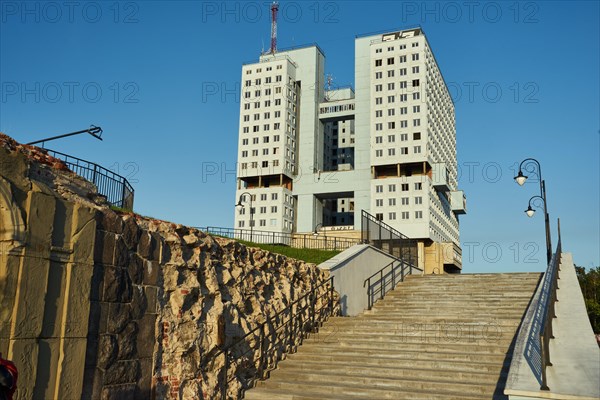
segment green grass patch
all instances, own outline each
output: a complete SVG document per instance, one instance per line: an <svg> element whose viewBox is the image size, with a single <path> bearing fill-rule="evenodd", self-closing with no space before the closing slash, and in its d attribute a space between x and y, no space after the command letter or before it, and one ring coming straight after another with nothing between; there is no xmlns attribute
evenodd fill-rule
<svg viewBox="0 0 600 400"><path fill-rule="evenodd" d="M240 240L237 241L249 247L256 247L292 258L311 263L319 264L339 254L341 251L298 248L294 248L282 245L276 245L256 243Z"/></svg>
<svg viewBox="0 0 600 400"><path fill-rule="evenodd" d="M131 213L134 211L129 209L118 207L119 206L110 205L110 209L117 212L124 213Z"/></svg>

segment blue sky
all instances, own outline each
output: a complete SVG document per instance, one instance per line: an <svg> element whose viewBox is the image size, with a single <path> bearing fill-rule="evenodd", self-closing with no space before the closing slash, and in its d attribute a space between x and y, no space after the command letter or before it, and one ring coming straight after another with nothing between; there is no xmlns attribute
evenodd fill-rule
<svg viewBox="0 0 600 400"><path fill-rule="evenodd" d="M0 130L22 142L99 125L105 130L103 143L88 137L75 137L52 143L48 147L102 164L130 178L136 190L135 210L142 214L195 226L232 226L241 63L256 60L262 48L268 48L270 32L268 2L133 1L79 2L71 6L61 2L22 2L0 1ZM542 212L529 220L523 212L529 198L540 191L535 181L519 188L513 181L517 161L533 156L541 162L548 193L548 204L556 243L556 217L561 217L563 250L573 252L576 264L588 267L600 264L599 237L600 160L599 2L511 2L281 1L279 28L279 48L316 42L326 53L326 71L334 76L334 86L353 83L354 38L358 34L422 25L456 103L460 185L468 196L468 214L461 218L464 272L541 271L546 260Z"/></svg>

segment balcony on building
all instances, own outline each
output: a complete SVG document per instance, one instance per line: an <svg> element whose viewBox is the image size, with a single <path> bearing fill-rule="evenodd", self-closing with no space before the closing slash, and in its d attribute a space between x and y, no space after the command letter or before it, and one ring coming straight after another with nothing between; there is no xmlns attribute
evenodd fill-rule
<svg viewBox="0 0 600 400"><path fill-rule="evenodd" d="M449 180L449 173L445 163L432 163L432 174L431 176L432 184L436 190L444 192L450 191Z"/></svg>
<svg viewBox="0 0 600 400"><path fill-rule="evenodd" d="M466 206L466 197L463 191L460 190L456 191L451 191L450 196L452 211L456 214L466 214L467 209Z"/></svg>

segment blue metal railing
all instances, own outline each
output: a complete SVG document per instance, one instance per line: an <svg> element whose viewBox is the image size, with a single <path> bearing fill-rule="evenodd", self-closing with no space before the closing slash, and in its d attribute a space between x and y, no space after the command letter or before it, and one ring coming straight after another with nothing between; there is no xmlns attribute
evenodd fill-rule
<svg viewBox="0 0 600 400"><path fill-rule="evenodd" d="M532 325L527 340L524 353L526 359L540 385L540 390L548 390L546 374L546 367L551 365L549 347L549 341L553 337L552 321L556 317L555 308L555 303L557 300L557 294L560 265L560 259L562 251L560 229L560 220L558 226L558 242L556 250L550 261L541 283L541 289L537 304L534 312Z"/></svg>

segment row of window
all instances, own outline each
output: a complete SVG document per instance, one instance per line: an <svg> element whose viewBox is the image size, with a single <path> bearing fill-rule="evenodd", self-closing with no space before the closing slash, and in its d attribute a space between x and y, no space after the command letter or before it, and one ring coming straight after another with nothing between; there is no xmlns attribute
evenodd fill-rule
<svg viewBox="0 0 600 400"><path fill-rule="evenodd" d="M254 101L256 107L256 103L261 104L257 100L263 96L263 99L268 98L273 99L275 98L270 96L280 95L276 97L280 97L282 92L280 85L279 87L275 87L274 95L271 88L264 89L264 91L258 89L254 91L254 96L252 96L252 92L248 91L244 92L243 102L246 104ZM287 92L287 98L296 102L297 98L296 92L291 91L288 87ZM276 101L275 106L281 104ZM275 99L276 100L280 99Z"/></svg>
<svg viewBox="0 0 600 400"><path fill-rule="evenodd" d="M388 192L392 193L397 191L396 190L397 184L388 184ZM401 191L409 191L409 184L407 183L401 183L400 186ZM384 191L384 185L376 185L375 188L376 193L383 193ZM422 182L414 182L414 190L422 190Z"/></svg>
<svg viewBox="0 0 600 400"><path fill-rule="evenodd" d="M263 119L270 119L271 117L271 112L268 111L263 113ZM254 113L253 116L253 120L256 121L260 120L260 113ZM247 115L243 115L243 121L245 122L249 122L250 120L250 114L245 114ZM274 118L280 118L281 116L281 111L274 111L273 116L274 114Z"/></svg>
<svg viewBox="0 0 600 400"><path fill-rule="evenodd" d="M389 57L385 60L385 64L389 66L390 65L394 65L395 63L396 57ZM376 59L375 62L375 67L380 67L384 65L384 59ZM412 53L411 56L412 61L418 61L420 56L419 53ZM399 63L404 63L408 60L406 55L402 55L398 57L399 61Z"/></svg>
<svg viewBox="0 0 600 400"><path fill-rule="evenodd" d="M409 107L400 107L398 108L400 115L406 115L408 112ZM394 108L388 108L387 111L387 116L395 116L396 114L396 109ZM384 110L375 110L375 117L378 118L382 118L384 113ZM412 107L412 112L415 113L419 113L421 110L420 105L415 105L413 106Z"/></svg>
<svg viewBox="0 0 600 400"><path fill-rule="evenodd" d="M275 147L270 151L269 152L269 148L263 148L262 151L262 155L264 156L268 156L269 154L276 155L279 153L279 147ZM259 155L259 150L254 148L251 152L252 156L255 157ZM249 153L247 150L245 150L241 152L241 157L244 158L248 157ZM294 154L292 151L291 154L289 149L287 149L287 154L286 152L287 157L292 159L294 158Z"/></svg>
<svg viewBox="0 0 600 400"><path fill-rule="evenodd" d="M398 97L394 95L391 95L387 96L387 103L390 104L395 103L396 97ZM402 94L398 96L400 102L404 102L408 101L408 94ZM375 100L375 105L379 105L383 104L383 97L376 97ZM420 92L415 92L413 93L412 94L412 99L415 100L419 100L420 98Z"/></svg>
<svg viewBox="0 0 600 400"><path fill-rule="evenodd" d="M407 68L401 68L397 71L399 72L399 76L406 76L408 72ZM375 74L375 79L382 79L383 77L383 71L376 71ZM414 74L416 74L420 72L420 70L419 66L413 66L410 71ZM387 76L390 77L394 77L395 75L395 71L393 70L388 70L387 72Z"/></svg>
<svg viewBox="0 0 600 400"><path fill-rule="evenodd" d="M260 198L261 201L266 201L268 198L268 194L264 193L262 193L259 198ZM271 200L277 200L278 198L278 193L271 193ZM251 200L254 202L258 201L257 200L257 196L256 194L252 194L251 196ZM288 196L287 194L286 197Z"/></svg>
<svg viewBox="0 0 600 400"><path fill-rule="evenodd" d="M400 216L402 220L409 220L410 218L410 212L406 211L400 212ZM388 219L386 220L393 221L397 219L397 213L395 212L389 212L388 215ZM417 219L422 219L423 217L423 212L421 211L415 211L414 214L414 218ZM382 213L376 213L376 219L383 221L384 219L384 214Z"/></svg>
<svg viewBox="0 0 600 400"><path fill-rule="evenodd" d="M284 220L284 228L288 230L291 230L293 225L290 221ZM259 219L257 224L261 227L266 227L267 225L267 220L265 219ZM270 222L270 226L273 227L277 226L277 219L273 218L268 222ZM241 220L237 222L239 228L244 228L245 226L245 221ZM248 222L250 227L255 227L257 221L253 220Z"/></svg>
<svg viewBox="0 0 600 400"><path fill-rule="evenodd" d="M272 83L272 78L270 75L269 77L265 77L265 83L268 84ZM245 86L248 87L252 86L252 80L248 79L249 80L245 80ZM275 78L275 82L281 82L282 80L282 75L276 75ZM256 78L254 84L255 85L261 85L262 81L262 79L260 78Z"/></svg>
<svg viewBox="0 0 600 400"><path fill-rule="evenodd" d="M260 214L264 214L267 213L267 209L269 209L265 206L262 206L258 208ZM275 206L271 206L270 208L270 212L273 213L277 213L279 207ZM241 215L245 215L246 213L246 209L244 208L240 208L239 210L239 214ZM256 207L252 207L251 211L252 215L256 213Z"/></svg>
<svg viewBox="0 0 600 400"><path fill-rule="evenodd" d="M280 64L275 66L277 70L282 69L282 64ZM262 72L262 68L257 68L255 72L257 73L261 73ZM249 70L246 70L246 74L252 74L252 70L251 69L247 69ZM268 66L267 68L266 66L266 71L270 71L272 70L272 66Z"/></svg>
<svg viewBox="0 0 600 400"><path fill-rule="evenodd" d="M264 206L260 206L262 207L252 207L250 211L251 214L255 215L258 208L259 214L266 214L268 211L268 207ZM293 210L292 208L284 207L284 216L291 218L293 217ZM279 207L275 206L271 206L270 208L270 212L273 213L277 213ZM246 215L246 213L245 208L240 208L239 211L239 215Z"/></svg>
<svg viewBox="0 0 600 400"><path fill-rule="evenodd" d="M408 89L408 81L400 81L398 85L399 89ZM387 83L387 90L392 91L392 90L396 90L396 86L395 82L391 82ZM412 82L412 87L419 87L420 85L420 80L418 79L413 79ZM375 92L379 92L383 91L383 84L376 84L375 87Z"/></svg>
<svg viewBox="0 0 600 400"><path fill-rule="evenodd" d="M270 164L268 160L260 161L260 168L258 161L249 162L245 162L240 164L240 170L257 169L261 168L262 169L251 175L267 175L271 174L280 173L281 171L276 170L279 166L279 160L271 160ZM285 161L285 172L295 173L292 168L293 164L289 161ZM268 168L272 168L273 169L264 170ZM249 175L243 174L247 176Z"/></svg>
<svg viewBox="0 0 600 400"><path fill-rule="evenodd" d="M241 169L244 170L248 169L249 164L251 169L255 169L258 168L258 162L256 161L252 161L254 162L246 163L247 162L241 163ZM269 166L269 162L268 160L264 160L262 161L261 162L261 168L268 168ZM274 167L278 167L279 165L279 161L280 160L276 159L271 161L271 166ZM288 170L292 167L290 163L286 161L286 167Z"/></svg>
<svg viewBox="0 0 600 400"><path fill-rule="evenodd" d="M401 202L401 205L410 205L409 197L402 197L400 198ZM421 196L417 196L415 197L414 198L414 205L418 205L422 204L422 198ZM384 199L375 199L376 204L376 207L383 207L384 205ZM396 206L396 198L388 198L388 206Z"/></svg>
<svg viewBox="0 0 600 400"><path fill-rule="evenodd" d="M414 48L419 46L419 42L412 42L410 46ZM392 46L388 46L387 49L387 51L394 51L396 47ZM406 44L400 44L399 47L400 50L402 50L406 49ZM377 53L382 53L383 49L384 48L378 48L374 51Z"/></svg>
<svg viewBox="0 0 600 400"><path fill-rule="evenodd" d="M250 102L244 102L244 110L250 110L251 106ZM272 105L271 100L265 100L264 103L264 107L269 107ZM280 106L281 104L281 99L275 99L274 101L274 105L276 106ZM254 103L254 107L255 109L260 108L260 101L255 101ZM288 101L289 105L290 104L292 103Z"/></svg>
<svg viewBox="0 0 600 400"><path fill-rule="evenodd" d="M263 136L262 144L263 143L269 143L271 137L267 136ZM280 135L274 135L273 138L273 142L279 142L280 140ZM259 144L259 137L255 137L253 138L252 139L252 144ZM249 143L249 139L247 138L243 138L242 141L242 145L248 145Z"/></svg>
<svg viewBox="0 0 600 400"><path fill-rule="evenodd" d="M390 134L388 135L387 136L387 142L390 143L395 143L396 135L394 134ZM414 132L412 136L413 141L414 140L420 140L421 138L421 133L419 132ZM399 134L400 140L401 141L408 141L408 134L406 133L402 133L404 134ZM382 144L383 142L383 136L376 136L375 139L375 143L378 144Z"/></svg>
<svg viewBox="0 0 600 400"><path fill-rule="evenodd" d="M401 147L399 150L399 154L402 155L408 155L409 153L409 148L407 147ZM419 145L415 146L413 146L413 153L416 154L420 154L422 151L422 147ZM396 154L396 149L394 148L389 148L387 154L389 156L395 156ZM375 156L378 157L383 157L383 149L377 149L375 152Z"/></svg>
<svg viewBox="0 0 600 400"><path fill-rule="evenodd" d="M256 133L257 132L261 132L260 125L253 125L252 128L252 132ZM288 132L293 135L295 134L295 129L291 125L287 125L287 132ZM277 131L281 129L281 123L274 123L273 126L273 130ZM270 130L271 124L263 124L262 131L268 131ZM250 133L250 126L246 126L242 127L242 132L245 133ZM295 117L293 123L295 124Z"/></svg>
<svg viewBox="0 0 600 400"><path fill-rule="evenodd" d="M401 120L398 124L400 128L407 128L408 126L408 120ZM387 123L387 129L396 129L396 121L391 121ZM420 122L420 118L417 118L412 120L412 125L413 127L417 127L421 125ZM375 131L382 131L383 129L384 124L382 123L375 123Z"/></svg>
<svg viewBox="0 0 600 400"><path fill-rule="evenodd" d="M355 104L351 103L347 104L334 106L323 107L318 111L322 114L329 113L338 112L350 110L354 110L355 108Z"/></svg>
<svg viewBox="0 0 600 400"><path fill-rule="evenodd" d="M267 201L269 197L267 193L261 193L259 197L258 198L256 194L251 194L251 199L254 203L255 202L257 201L257 197L260 201ZM294 199L293 196L286 194L285 193L284 197L284 201L289 204L293 204ZM274 201L278 200L278 193L271 193L271 200Z"/></svg>

